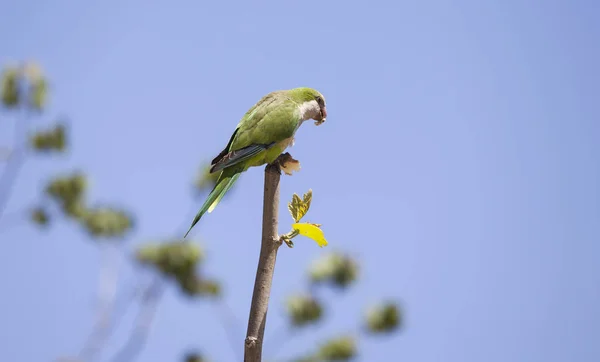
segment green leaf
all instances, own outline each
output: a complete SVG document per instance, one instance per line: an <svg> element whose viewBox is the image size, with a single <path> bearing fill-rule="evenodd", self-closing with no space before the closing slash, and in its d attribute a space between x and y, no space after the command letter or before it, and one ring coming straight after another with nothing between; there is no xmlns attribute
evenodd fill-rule
<svg viewBox="0 0 600 362"><path fill-rule="evenodd" d="M305 216L309 209L312 197L312 193L309 189L309 192L304 195L304 199L309 201L308 203L301 199L298 195L294 193L292 197L292 201L288 205L288 209L294 220L297 223Z"/></svg>
<svg viewBox="0 0 600 362"><path fill-rule="evenodd" d="M310 207L312 199L312 189L309 189L303 196L303 202L306 206L307 212Z"/></svg>
<svg viewBox="0 0 600 362"><path fill-rule="evenodd" d="M328 244L327 240L325 239L323 231L320 228L320 224L306 223L296 223L292 225L292 228L298 232L298 234L308 237L312 239L321 247L327 246Z"/></svg>

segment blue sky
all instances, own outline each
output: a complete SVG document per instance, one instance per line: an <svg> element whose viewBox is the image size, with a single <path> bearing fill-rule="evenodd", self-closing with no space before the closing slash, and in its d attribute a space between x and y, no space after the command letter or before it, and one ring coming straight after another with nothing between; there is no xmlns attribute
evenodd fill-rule
<svg viewBox="0 0 600 362"><path fill-rule="evenodd" d="M22 0L2 3L0 18L0 62L36 58L52 81L52 102L41 128L62 113L72 121L72 149L67 157L58 161L35 159L26 164L8 208L14 212L34 202L47 176L81 167L92 177L91 201L113 202L136 210L138 227L126 247L181 234L202 200L192 198L191 183L201 162L212 158L225 144L242 114L265 92L307 85L318 89L328 98L328 122L317 129L309 122L300 129L292 153L303 165L301 173L282 179L282 202L312 187L314 196L310 219L324 224L331 250L344 250L361 259L361 281L347 294L326 293L329 318L325 326L298 334L278 355L293 355L321 338L355 330L358 312L381 297L398 298L406 308L406 329L391 338L367 338L360 341L361 361L541 361L600 361L600 243L600 118L598 114L600 7L596 1L508 1L228 2L109 0L103 2ZM0 269L0 348L6 361L48 361L58 356L77 352L90 328L100 259L97 247L72 225L58 221L48 233L24 225L0 233L5 258ZM258 253L263 174L258 168L242 176L234 192L193 231L205 244L209 254L204 270L223 279L227 297L239 320L236 336L242 344ZM171 288L161 302L148 343L137 361L176 361L189 349L201 349L215 361L235 360L209 303L182 300ZM283 297L303 288L307 263L325 251L299 239L294 250L280 250L266 335L283 323ZM281 232L290 227L286 209L281 207ZM126 334L121 331L107 349L114 352Z"/></svg>

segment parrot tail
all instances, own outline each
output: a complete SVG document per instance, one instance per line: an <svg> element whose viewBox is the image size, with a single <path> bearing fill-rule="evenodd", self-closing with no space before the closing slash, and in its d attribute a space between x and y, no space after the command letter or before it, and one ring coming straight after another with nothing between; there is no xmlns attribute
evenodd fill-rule
<svg viewBox="0 0 600 362"><path fill-rule="evenodd" d="M185 239L191 230L198 222L201 218L206 212L211 213L221 200L228 190L232 187L239 177L241 173L235 173L232 175L226 175L224 171L220 176L215 186L208 196L206 200L196 215L190 227L183 238Z"/></svg>

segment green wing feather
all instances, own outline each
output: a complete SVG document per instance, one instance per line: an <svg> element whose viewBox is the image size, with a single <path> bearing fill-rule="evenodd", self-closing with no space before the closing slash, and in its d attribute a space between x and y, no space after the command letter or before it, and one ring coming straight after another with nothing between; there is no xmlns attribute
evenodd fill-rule
<svg viewBox="0 0 600 362"><path fill-rule="evenodd" d="M240 164L278 142L293 136L299 123L298 104L286 95L286 91L276 91L265 96L247 112L237 126L227 146L211 163L211 173L225 168Z"/></svg>
<svg viewBox="0 0 600 362"><path fill-rule="evenodd" d="M217 205L223 197L228 190L232 187L239 177L241 173L237 172L226 171L222 172L213 189L210 193L202 206L196 215L191 225L188 230L184 236L185 239L189 233L192 229L199 221L206 212L210 213Z"/></svg>

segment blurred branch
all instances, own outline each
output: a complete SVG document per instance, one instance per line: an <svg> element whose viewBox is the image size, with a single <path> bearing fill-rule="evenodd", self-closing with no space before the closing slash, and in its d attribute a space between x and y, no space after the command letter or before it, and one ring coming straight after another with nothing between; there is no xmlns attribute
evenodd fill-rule
<svg viewBox="0 0 600 362"><path fill-rule="evenodd" d="M27 110L23 110L22 118L15 121L14 142L13 149L6 158L7 162L0 177L0 220L2 219L16 180L19 173L25 161L26 149L27 144L26 139L26 134L30 118Z"/></svg>
<svg viewBox="0 0 600 362"><path fill-rule="evenodd" d="M142 297L140 310L137 316L134 329L129 338L123 346L110 361L115 362L132 362L143 348L146 342L155 314L158 303L163 292L163 286L161 278L157 277L153 283L146 289Z"/></svg>
<svg viewBox="0 0 600 362"><path fill-rule="evenodd" d="M278 352L285 346L287 342L291 341L298 335L306 330L306 325L298 325L293 323L294 316L290 315L292 312L288 310L285 316L288 321L282 323L278 326L270 331L272 338L270 345L272 346L269 352L269 359L273 360ZM312 284L308 284L309 296L315 295L311 288L312 288ZM302 318L306 320L306 314ZM311 320L312 324L317 320Z"/></svg>
<svg viewBox="0 0 600 362"><path fill-rule="evenodd" d="M19 211L7 213L3 217L0 221L0 233L8 230L12 227L17 226L24 222L28 220L26 210L19 210Z"/></svg>
<svg viewBox="0 0 600 362"><path fill-rule="evenodd" d="M0 147L0 162L7 161L12 153L12 151L10 148L6 147Z"/></svg>
<svg viewBox="0 0 600 362"><path fill-rule="evenodd" d="M273 333L274 339L271 344L273 347L270 352L269 359L274 360L277 354L285 344L288 341L292 340L294 336L298 334L301 331L297 328L293 328L286 324L278 326L280 327L276 329L276 333Z"/></svg>
<svg viewBox="0 0 600 362"><path fill-rule="evenodd" d="M236 328L237 324L237 319L233 311L221 296L213 305L217 308L219 313L222 326L226 333L233 353L236 361L240 361L240 357L238 353L238 346L235 333Z"/></svg>
<svg viewBox="0 0 600 362"><path fill-rule="evenodd" d="M278 248L281 244L278 233L278 215L279 195L280 167L277 161L265 167L265 173L263 212L262 240L251 305L245 347L244 362L262 362L262 350L265 326L273 276Z"/></svg>
<svg viewBox="0 0 600 362"><path fill-rule="evenodd" d="M119 253L118 246L111 243L102 243L102 259L98 290L98 295L96 315L96 321L89 336L82 349L79 355L79 359L85 361L90 361L99 356L102 348L105 344L111 329L111 323L116 297L116 292L118 281L118 271Z"/></svg>

